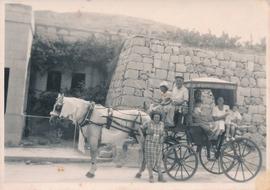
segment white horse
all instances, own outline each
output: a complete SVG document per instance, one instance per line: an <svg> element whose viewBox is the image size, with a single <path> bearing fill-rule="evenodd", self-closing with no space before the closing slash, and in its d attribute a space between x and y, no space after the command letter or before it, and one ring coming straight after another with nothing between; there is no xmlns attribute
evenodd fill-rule
<svg viewBox="0 0 270 190"><path fill-rule="evenodd" d="M85 175L90 178L94 177L97 166L96 167L98 152L98 144L100 140L101 136L102 128L104 126L110 129L112 135L107 135L107 138L101 140L105 143L110 143L115 145L121 139L125 139L128 137L128 133L132 132L137 135L137 127L145 122L149 121L150 119L149 115L145 112L134 109L128 110L115 110L90 102L78 98L68 97L64 97L64 95L59 94L55 104L53 110L50 114L50 124L54 123L56 119L63 118L71 120L75 125L80 127L80 132L88 142L90 146L91 166L89 172ZM79 150L83 146L79 136Z"/></svg>

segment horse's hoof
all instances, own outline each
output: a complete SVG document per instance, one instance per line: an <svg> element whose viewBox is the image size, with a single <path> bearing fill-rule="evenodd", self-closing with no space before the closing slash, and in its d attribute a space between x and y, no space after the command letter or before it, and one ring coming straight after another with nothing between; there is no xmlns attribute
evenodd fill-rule
<svg viewBox="0 0 270 190"><path fill-rule="evenodd" d="M95 175L92 173L88 172L86 175L86 177L91 178L93 178Z"/></svg>

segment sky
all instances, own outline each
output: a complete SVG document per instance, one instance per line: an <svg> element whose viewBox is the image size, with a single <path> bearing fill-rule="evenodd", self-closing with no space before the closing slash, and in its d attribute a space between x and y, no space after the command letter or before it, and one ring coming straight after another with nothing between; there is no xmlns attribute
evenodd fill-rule
<svg viewBox="0 0 270 190"><path fill-rule="evenodd" d="M221 35L223 31L227 33L231 36L240 36L242 41L244 41L252 39L254 43L258 42L262 37L266 37L267 33L268 16L267 12L268 8L265 0L59 0L55 1L51 0L7 0L6 3L24 3L32 6L33 10L50 10L58 12L74 12L78 11L85 12L94 12L108 14L115 14L136 17L156 21L186 29L198 31L201 33L206 33L210 30L212 34L219 36Z"/></svg>

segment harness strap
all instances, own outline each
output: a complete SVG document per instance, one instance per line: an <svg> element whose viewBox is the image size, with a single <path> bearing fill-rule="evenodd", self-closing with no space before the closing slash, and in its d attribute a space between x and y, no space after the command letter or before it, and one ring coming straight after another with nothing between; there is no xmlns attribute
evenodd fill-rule
<svg viewBox="0 0 270 190"><path fill-rule="evenodd" d="M113 118L112 120L113 113L113 109L112 108L108 108L108 112L107 123L106 128L109 129L110 129L110 128L112 124Z"/></svg>
<svg viewBox="0 0 270 190"><path fill-rule="evenodd" d="M77 127L78 126L81 132L84 139L85 145L88 141L88 140L84 133L82 129L82 126L76 122L75 127Z"/></svg>

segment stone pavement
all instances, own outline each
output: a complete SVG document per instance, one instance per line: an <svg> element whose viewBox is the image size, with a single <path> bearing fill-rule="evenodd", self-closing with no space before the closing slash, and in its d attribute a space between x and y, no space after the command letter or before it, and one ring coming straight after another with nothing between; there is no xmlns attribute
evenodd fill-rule
<svg viewBox="0 0 270 190"><path fill-rule="evenodd" d="M44 162L90 162L90 156L86 155L83 154L72 148L49 148L51 147L44 148L39 148L41 147L35 148L11 147L13 148L5 148L5 161L23 161ZM113 159L109 158L99 158L98 161L103 162L110 161Z"/></svg>

